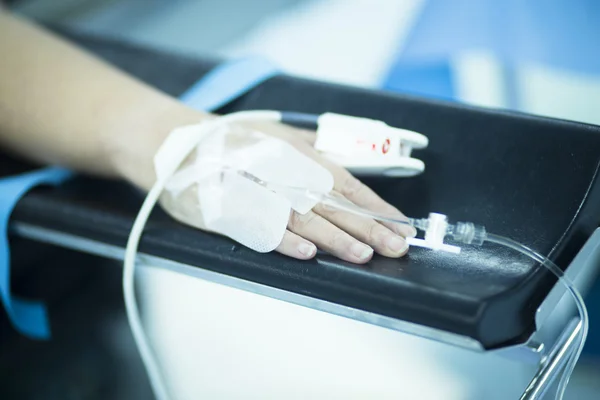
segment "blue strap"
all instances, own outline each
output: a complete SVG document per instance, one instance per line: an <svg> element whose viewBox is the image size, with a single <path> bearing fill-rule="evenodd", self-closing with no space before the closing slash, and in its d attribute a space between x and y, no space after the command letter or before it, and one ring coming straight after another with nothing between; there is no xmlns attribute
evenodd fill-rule
<svg viewBox="0 0 600 400"><path fill-rule="evenodd" d="M49 323L45 306L41 303L21 299L11 296L10 289L10 256L8 244L8 224L10 215L15 206L22 196L33 187L40 184L47 184L58 185L73 175L70 171L64 169L51 167L16 176L0 179L0 296L10 320L17 331L33 339L50 339ZM262 58L248 58L229 62L217 67L206 75L195 84L182 96L181 100L197 110L212 111L224 105L245 93L278 73L278 69L266 60Z"/></svg>
<svg viewBox="0 0 600 400"><path fill-rule="evenodd" d="M49 326L45 307L42 303L19 299L15 297L11 297L10 290L9 250L7 233L9 217L18 200L32 187L41 184L50 184L55 185L61 183L71 175L69 171L58 168L47 168L36 171L6 178L0 181L0 295L8 315L16 329L24 335L37 339L48 339L50 335Z"/></svg>
<svg viewBox="0 0 600 400"><path fill-rule="evenodd" d="M181 101L198 110L207 111L212 111L216 110L247 92L256 86L279 73L279 69L273 64L264 58L256 57L252 57L223 64L215 68L189 89L180 97Z"/></svg>

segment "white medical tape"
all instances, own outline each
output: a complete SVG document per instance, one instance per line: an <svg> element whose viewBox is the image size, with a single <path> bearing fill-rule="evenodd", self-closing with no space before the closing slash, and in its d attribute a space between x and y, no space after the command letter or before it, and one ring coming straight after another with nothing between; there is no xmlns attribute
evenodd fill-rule
<svg viewBox="0 0 600 400"><path fill-rule="evenodd" d="M255 131L245 130L236 126L230 126L199 136L198 129L187 127L174 130L158 152L155 161L157 177L166 176L166 170L182 162L181 153L189 154L189 146L195 146L195 154L188 163L177 170L167 182L164 189L176 198L185 190L195 190L198 204L195 208L201 214L205 229L227 236L258 252L268 252L274 250L282 241L292 209L302 215L317 205L314 199L302 195L302 191L271 190L239 174L236 170L246 171L261 180L283 186L301 188L320 193L329 193L334 187L333 177L328 170L283 140ZM185 222L180 209L166 209L173 215L177 215L180 221ZM177 200L169 205L177 208Z"/></svg>

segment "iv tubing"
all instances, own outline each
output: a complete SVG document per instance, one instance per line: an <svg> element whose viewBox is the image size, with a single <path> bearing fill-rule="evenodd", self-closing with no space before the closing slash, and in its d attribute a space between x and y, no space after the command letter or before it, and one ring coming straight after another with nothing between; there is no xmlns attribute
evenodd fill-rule
<svg viewBox="0 0 600 400"><path fill-rule="evenodd" d="M589 320L588 313L583 298L570 279L563 274L565 273L548 258L521 244L511 239L493 234L488 234L486 240L490 242L505 246L521 253L533 259L543 265L555 275L563 284L571 294L579 312L581 321L580 339L577 347L571 353L560 380L555 399L562 400L570 378L575 368L577 362L583 350L587 336L589 327Z"/></svg>
<svg viewBox="0 0 600 400"><path fill-rule="evenodd" d="M156 359L145 335L136 301L134 284L136 255L143 230L153 208L157 202L168 180L174 171L169 175L156 182L146 197L133 225L126 247L123 272L123 290L127 315L134 339L149 377L153 392L158 400L169 400L170 396ZM226 124L241 121L263 121L267 120L280 122L281 114L275 111L244 111L227 115L208 122L203 128L202 133L216 129ZM179 154L179 165L183 160L196 147L191 145L185 154Z"/></svg>
<svg viewBox="0 0 600 400"><path fill-rule="evenodd" d="M574 284L554 262L528 247L512 239L497 235L485 232L485 229L469 224L473 228L477 230L476 235L485 241L504 246L521 253L546 267L566 288L571 295L575 303L579 313L581 326L579 333L579 341L577 346L571 352L568 359L559 382L556 394L555 399L562 400L564 396L568 383L583 350L588 333L589 327L589 316L583 299L581 295ZM361 209L356 206L350 207L344 204L343 199L337 199L329 195L321 195L330 205L340 209L370 217L378 221L397 223L407 223L407 220L400 219L396 216L376 213ZM410 219L409 217L408 221L415 227L422 230L427 230L427 219ZM456 227L460 224L448 226L447 235L458 239Z"/></svg>
<svg viewBox="0 0 600 400"><path fill-rule="evenodd" d="M559 400L563 399L568 383L583 350L589 329L589 316L583 298L574 284L554 262L528 247L514 240L496 234L486 233L484 228L469 224L462 225L469 225L476 230L475 235L484 241L504 246L516 251L528 257L541 264L557 277L571 295L579 312L581 327L579 331L579 341L577 346L571 351L559 382L555 398ZM378 221L412 225L416 228L427 231L427 219L401 219L396 215L381 214L363 209L345 200L326 194L314 193L307 191L307 195L319 200L323 203L341 210L364 216L370 217ZM448 226L447 235L458 239L457 224ZM470 241L466 244L476 243Z"/></svg>
<svg viewBox="0 0 600 400"><path fill-rule="evenodd" d="M135 297L134 283L136 254L143 229L169 178L175 170L156 182L148 194L135 220L127 244L123 272L123 288L127 315L135 341L148 374L153 391L158 400L169 400L170 397L156 360L144 332ZM505 246L521 253L542 264L556 276L572 295L578 309L582 323L579 344L571 353L563 372L556 395L556 399L562 399L567 385L584 346L589 324L587 311L582 297L573 284L552 261L529 248L511 239L492 234L487 234L482 229L479 236L486 241ZM318 193L299 188L286 187L284 189L303 190L307 196L315 199L326 205L351 213L369 217L379 221L410 225L425 231L428 226L428 219L413 219L391 214L382 214L363 209L344 199L335 197L330 194ZM300 122L309 122L310 118L292 113L282 113L275 111L242 111L217 118L205 124L199 137L226 124L244 121L276 121L292 122L295 118ZM184 153L176 155L177 160L174 170L196 147L191 145ZM458 239L456 225L449 225L447 234ZM264 186L271 187L270 183L260 181ZM469 240L466 244L472 244Z"/></svg>
<svg viewBox="0 0 600 400"><path fill-rule="evenodd" d="M299 192L312 199L324 205L340 210L360 216L372 218L379 221L405 225L410 225L416 228L426 229L426 220L407 218L402 219L398 214L384 214L371 211L356 205L343 197L335 196L331 194L322 193L296 187L281 185L263 181L252 175L244 171L236 171L243 176L271 190L294 191Z"/></svg>

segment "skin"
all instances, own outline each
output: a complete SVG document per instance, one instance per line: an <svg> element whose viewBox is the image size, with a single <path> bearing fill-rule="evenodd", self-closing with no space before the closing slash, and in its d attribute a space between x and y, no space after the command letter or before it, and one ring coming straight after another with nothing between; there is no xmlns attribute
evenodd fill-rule
<svg viewBox="0 0 600 400"><path fill-rule="evenodd" d="M35 25L0 10L0 52L3 56L0 62L0 148L37 163L61 165L86 174L117 179L124 179L147 191L154 184L153 156L166 136L176 127L200 122L211 115L188 108L176 99L145 84ZM306 215L291 214L287 231L277 251L294 258L309 259L315 256L318 247L344 260L356 263L366 263L372 258L374 251L388 257L400 257L409 250L404 237L415 235L413 228L406 226L386 226L375 221L318 205ZM327 168L333 175L335 182L334 190L356 204L375 211L402 214L344 169L325 160L312 148L315 134L278 124L263 124L257 128L268 134L286 141Z"/></svg>

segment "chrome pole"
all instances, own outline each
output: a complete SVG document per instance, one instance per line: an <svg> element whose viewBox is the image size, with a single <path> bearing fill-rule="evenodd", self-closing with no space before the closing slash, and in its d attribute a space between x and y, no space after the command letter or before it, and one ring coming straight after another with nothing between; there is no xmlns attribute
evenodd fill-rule
<svg viewBox="0 0 600 400"><path fill-rule="evenodd" d="M519 400L541 400L548 389L562 370L571 353L572 347L576 344L578 335L582 327L582 323L577 317L570 321L562 332L549 354L542 360L536 373Z"/></svg>

